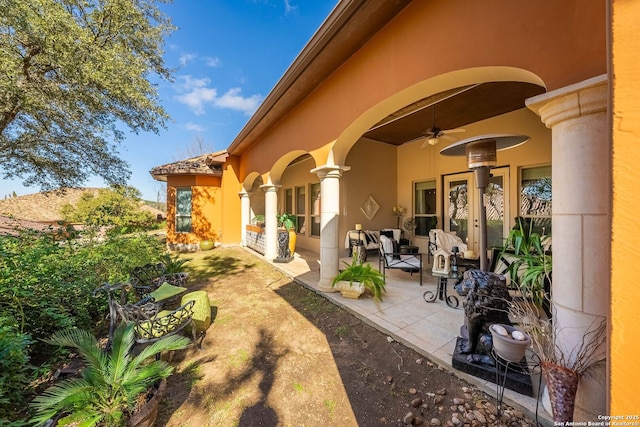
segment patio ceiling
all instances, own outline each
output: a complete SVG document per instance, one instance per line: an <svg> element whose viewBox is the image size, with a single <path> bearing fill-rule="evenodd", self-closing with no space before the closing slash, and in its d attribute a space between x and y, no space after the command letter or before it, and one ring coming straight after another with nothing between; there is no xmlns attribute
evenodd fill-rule
<svg viewBox="0 0 640 427"><path fill-rule="evenodd" d="M544 88L534 84L517 82L489 82L450 90L430 96L395 112L379 122L363 135L365 138L398 146L422 137L433 125L435 107L435 125L444 130L457 128L479 121L524 108L526 99L544 92Z"/></svg>

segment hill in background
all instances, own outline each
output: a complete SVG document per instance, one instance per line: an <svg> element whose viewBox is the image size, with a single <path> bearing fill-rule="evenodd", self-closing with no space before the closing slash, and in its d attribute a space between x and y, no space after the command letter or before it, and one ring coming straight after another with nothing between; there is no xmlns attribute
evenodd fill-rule
<svg viewBox="0 0 640 427"><path fill-rule="evenodd" d="M11 216L18 219L32 221L44 221L46 222L62 220L61 210L64 205L69 204L75 206L84 192L91 192L96 196L100 188L80 188L78 189L70 188L63 191L54 191L37 193L21 196L0 199L0 216ZM155 216L161 214L163 218L166 217L166 208L164 204L160 204L164 210L155 209L156 202L144 201L143 209L149 211Z"/></svg>

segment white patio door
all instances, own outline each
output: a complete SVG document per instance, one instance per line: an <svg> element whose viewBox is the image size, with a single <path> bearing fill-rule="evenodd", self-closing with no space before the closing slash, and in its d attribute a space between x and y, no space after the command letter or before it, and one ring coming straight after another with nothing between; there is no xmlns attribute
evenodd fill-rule
<svg viewBox="0 0 640 427"><path fill-rule="evenodd" d="M444 176L444 231L454 231L467 245L469 249L479 253L480 226L479 222L480 214L480 202L473 172L466 172ZM509 233L509 221L504 220L509 217L508 209L509 205L508 174L507 167L492 169L488 187L485 190L485 203L487 215L487 247L501 246L504 238Z"/></svg>

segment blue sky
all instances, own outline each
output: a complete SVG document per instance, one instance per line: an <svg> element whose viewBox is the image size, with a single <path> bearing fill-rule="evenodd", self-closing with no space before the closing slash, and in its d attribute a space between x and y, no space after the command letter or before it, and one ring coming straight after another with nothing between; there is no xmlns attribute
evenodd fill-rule
<svg viewBox="0 0 640 427"><path fill-rule="evenodd" d="M130 165L132 174L129 184L140 190L146 200L156 200L157 194L163 187L149 175L149 170L155 166L173 162L184 156L188 148L199 137L211 151L223 150L228 146L328 15L337 4L337 0L176 0L171 4L161 6L178 29L165 41L165 61L168 66L176 69L174 83L160 82L158 89L162 104L172 119L158 135L152 133L136 135L127 131L127 139L120 147L120 154ZM18 181L4 181L0 190L2 196L13 191L20 195L38 192L39 188L23 187ZM100 178L89 179L86 185L100 187L105 185Z"/></svg>

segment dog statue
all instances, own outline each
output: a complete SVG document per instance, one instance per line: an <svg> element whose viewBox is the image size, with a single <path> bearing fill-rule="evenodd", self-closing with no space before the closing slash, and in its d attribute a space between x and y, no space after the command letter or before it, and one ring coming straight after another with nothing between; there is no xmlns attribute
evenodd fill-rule
<svg viewBox="0 0 640 427"><path fill-rule="evenodd" d="M495 323L511 325L508 315L509 302L511 299L504 276L480 270L473 269L465 271L462 281L456 287L457 293L467 296L463 306L465 313L465 322L461 329L461 336L466 339L461 348L460 354L468 354L467 361L474 363L485 363L493 365L494 361L491 356L492 342L489 326Z"/></svg>

